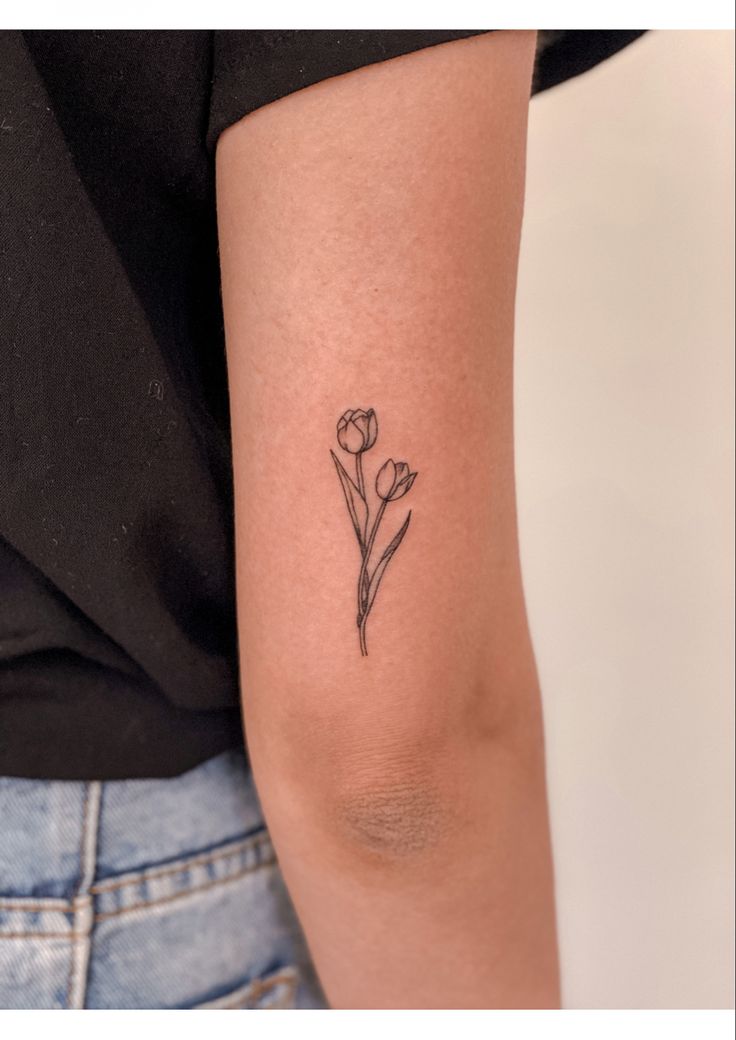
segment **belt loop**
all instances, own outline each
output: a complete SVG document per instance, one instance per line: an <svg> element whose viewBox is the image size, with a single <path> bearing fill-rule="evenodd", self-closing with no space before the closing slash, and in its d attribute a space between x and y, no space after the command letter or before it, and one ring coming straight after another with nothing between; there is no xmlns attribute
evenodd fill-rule
<svg viewBox="0 0 736 1040"><path fill-rule="evenodd" d="M85 1004L87 976L94 914L93 909L93 897L90 889L95 879L102 784L99 780L85 783L81 833L79 879L73 900L74 915L72 956L67 994L67 1008L72 1009L83 1009Z"/></svg>

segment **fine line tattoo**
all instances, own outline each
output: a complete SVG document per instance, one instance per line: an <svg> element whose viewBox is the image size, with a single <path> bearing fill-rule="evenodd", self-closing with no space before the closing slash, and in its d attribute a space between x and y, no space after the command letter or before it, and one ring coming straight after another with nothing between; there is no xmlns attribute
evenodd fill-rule
<svg viewBox="0 0 736 1040"><path fill-rule="evenodd" d="M342 450L355 457L355 480L349 475L334 451L330 451L338 475L361 554L361 563L357 585L357 624L361 654L367 657L366 632L367 618L374 604L379 585L387 567L407 531L411 516L411 509L400 528L383 551L375 566L371 570L371 558L379 528L388 504L404 496L411 488L417 475L406 462L397 462L389 458L377 473L375 480L375 492L378 502L374 511L370 508L363 469L363 454L374 445L377 437L377 421L374 409L347 410L337 422L337 439Z"/></svg>

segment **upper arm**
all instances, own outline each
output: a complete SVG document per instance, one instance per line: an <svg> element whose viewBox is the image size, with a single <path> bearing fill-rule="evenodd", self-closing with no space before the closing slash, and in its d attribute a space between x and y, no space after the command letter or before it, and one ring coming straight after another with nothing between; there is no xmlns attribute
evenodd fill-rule
<svg viewBox="0 0 736 1040"><path fill-rule="evenodd" d="M466 726L494 728L515 697L534 681L519 575L513 476L512 359L514 296L522 206L526 119L535 34L500 32L428 48L316 84L252 113L222 134L217 151L218 214L233 444L238 614L242 687L250 752L257 770L334 771L345 754L353 777L372 773L374 762L415 762L417 746L436 751ZM387 504L367 571L369 577L411 509L411 523L383 575L367 624L368 656L361 656L357 623L361 548L330 451L356 482L356 457L338 446L335 424L347 409L375 409L377 442L363 455L369 528L378 510L374 475L386 459L406 460L419 477L405 496Z"/></svg>

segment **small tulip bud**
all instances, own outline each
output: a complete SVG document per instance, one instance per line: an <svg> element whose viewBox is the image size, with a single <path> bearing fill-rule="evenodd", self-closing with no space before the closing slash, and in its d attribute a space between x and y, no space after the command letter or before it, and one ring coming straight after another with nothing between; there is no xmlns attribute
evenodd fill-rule
<svg viewBox="0 0 736 1040"><path fill-rule="evenodd" d="M373 409L366 410L347 410L337 423L337 436L338 442L343 449L352 454L359 454L373 446L377 436L377 420Z"/></svg>
<svg viewBox="0 0 736 1040"><path fill-rule="evenodd" d="M393 501L400 498L409 491L413 484L417 474L411 472L406 462L394 463L393 459L389 459L380 470L376 478L376 492L379 498L385 501Z"/></svg>

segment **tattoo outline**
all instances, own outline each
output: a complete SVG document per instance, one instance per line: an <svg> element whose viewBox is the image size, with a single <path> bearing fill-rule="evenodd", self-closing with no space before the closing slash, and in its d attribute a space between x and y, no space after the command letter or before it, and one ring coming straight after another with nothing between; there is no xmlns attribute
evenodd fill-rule
<svg viewBox="0 0 736 1040"><path fill-rule="evenodd" d="M355 480L350 476L334 451L330 449L361 554L361 563L357 587L357 623L361 655L367 657L366 624L386 568L405 536L411 517L410 509L402 525L383 551L371 573L370 562L379 528L388 504L404 496L411 488L417 476L406 462L395 462L390 457L377 472L374 483L375 493L379 503L372 515L367 494L363 466L363 454L375 445L378 429L375 409L349 409L339 418L336 429L338 445L347 453L355 457Z"/></svg>

